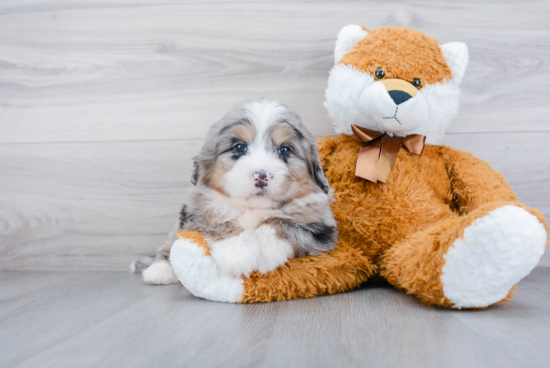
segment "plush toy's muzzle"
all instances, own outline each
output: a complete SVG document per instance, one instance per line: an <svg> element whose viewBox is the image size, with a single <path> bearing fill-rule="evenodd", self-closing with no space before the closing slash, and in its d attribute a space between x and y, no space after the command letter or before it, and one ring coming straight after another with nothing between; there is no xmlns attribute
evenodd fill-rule
<svg viewBox="0 0 550 368"><path fill-rule="evenodd" d="M385 87L393 101L398 105L416 96L418 91L412 84L405 81L397 78L387 79L380 81Z"/></svg>
<svg viewBox="0 0 550 368"><path fill-rule="evenodd" d="M384 131L394 132L398 134L409 132L414 129L419 127L428 119L428 109L424 96L409 82L397 78L378 81L371 84L366 88L361 95L359 103L365 114L368 118L372 120Z"/></svg>

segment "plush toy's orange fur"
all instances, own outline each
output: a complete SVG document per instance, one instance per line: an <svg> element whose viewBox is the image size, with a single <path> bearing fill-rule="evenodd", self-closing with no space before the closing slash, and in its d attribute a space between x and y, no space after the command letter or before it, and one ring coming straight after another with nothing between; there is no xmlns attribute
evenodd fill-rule
<svg viewBox="0 0 550 368"><path fill-rule="evenodd" d="M333 251L320 255L291 259L285 265L266 275L254 272L245 280L241 303L280 301L341 292L355 288L374 275L382 276L395 286L418 297L427 304L453 308L453 303L444 295L441 277L447 251L457 239L462 238L465 229L494 210L509 205L521 206L544 224L544 219L541 213L522 204L501 175L493 170L488 164L470 154L444 146L427 145L421 155L412 154L402 147L387 182L376 184L355 176L355 170L360 144L351 137L343 135L336 138L326 137L319 142L319 154L328 179L335 192L335 201L332 206L339 230L339 243ZM408 81L418 78L422 80L422 86L450 79L452 75L436 40L413 30L395 27L371 31L340 61L374 75L377 68L383 66L387 78L397 78ZM180 237L194 240L206 248L206 244L199 233L181 233ZM513 288L501 302L511 299Z"/></svg>
<svg viewBox="0 0 550 368"><path fill-rule="evenodd" d="M300 288L284 297L269 295L261 285L267 281L257 274L245 281L245 302L266 301L312 296L321 293L333 293L351 289L371 276L379 274L396 286L419 297L424 303L452 307L451 303L443 295L440 277L446 251L456 238L461 237L463 230L478 218L499 207L509 204L523 206L543 222L543 217L538 211L527 208L518 202L515 195L501 175L492 170L489 165L470 154L443 146L427 146L421 156L414 155L402 148L399 153L398 159L386 184L376 184L354 176L355 164L360 145L350 137L343 135L337 138L328 137L319 143L323 166L327 168L326 174L336 193L333 208L339 227L339 245L334 251L320 257L308 257L289 261L287 265L270 277L282 285L292 286L291 278L303 280L305 275L311 275L311 282L305 290ZM326 284L335 286L327 289Z"/></svg>
<svg viewBox="0 0 550 368"><path fill-rule="evenodd" d="M381 275L397 287L419 297L425 303L452 308L452 304L443 294L440 278L444 261L443 256L454 240L462 236L463 230L477 219L497 208L510 204L523 207L544 223L544 218L539 212L522 204L500 174L491 169L488 164L468 153L441 146L426 146L422 155L415 155L402 148L399 153L398 159L386 184L377 184L355 177L355 164L360 145L350 137L343 135L337 138L327 137L319 143L319 151L328 179L335 191L334 213L339 226L339 243L335 250L325 254L293 259L267 276L254 271L246 280L242 303L280 301L341 292L355 288L374 275ZM198 233L189 234L181 233L182 238L197 239Z"/></svg>
<svg viewBox="0 0 550 368"><path fill-rule="evenodd" d="M447 79L451 79L451 72L440 50L438 39L426 36L422 32L400 27L388 27L377 29L368 29L369 34L354 47L340 62L349 65L353 65L358 69L374 75L378 68L383 67L385 72L385 78L399 78L411 82L416 78L420 79L423 85L427 83L432 84Z"/></svg>

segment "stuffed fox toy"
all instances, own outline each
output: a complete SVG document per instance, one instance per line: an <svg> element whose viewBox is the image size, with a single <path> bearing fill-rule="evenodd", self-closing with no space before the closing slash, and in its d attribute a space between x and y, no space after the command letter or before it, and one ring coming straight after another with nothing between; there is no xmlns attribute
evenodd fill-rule
<svg viewBox="0 0 550 368"><path fill-rule="evenodd" d="M332 208L338 224L339 242L334 250L324 254L293 259L269 274L254 272L248 277L235 278L222 275L209 255L207 243L199 233L182 233L172 248L171 263L180 281L194 295L211 300L246 303L280 301L342 292L355 288L373 276L380 276L399 289L416 296L426 304L452 308L481 308L510 299L516 284L538 264L548 240L548 231L541 213L522 204L500 174L483 161L470 154L438 144L450 122L458 112L460 85L468 62L468 51L465 44L457 42L442 44L418 31L399 27L372 29L351 25L343 28L338 36L334 53L335 65L330 73L325 104L339 138L326 137L319 142L319 152L326 175L336 195Z"/></svg>

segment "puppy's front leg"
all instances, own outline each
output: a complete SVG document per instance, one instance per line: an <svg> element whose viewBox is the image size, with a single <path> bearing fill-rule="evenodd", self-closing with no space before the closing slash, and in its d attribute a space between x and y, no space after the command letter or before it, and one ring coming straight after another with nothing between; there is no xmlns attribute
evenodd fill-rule
<svg viewBox="0 0 550 368"><path fill-rule="evenodd" d="M264 224L257 228L254 232L258 241L261 252L261 257L257 270L263 274L271 272L280 266L286 263L289 258L293 258L294 254L294 249L292 245L286 241L283 240L276 235L276 229L270 225Z"/></svg>
<svg viewBox="0 0 550 368"><path fill-rule="evenodd" d="M247 276L253 271L259 269L260 265L261 253L260 246L254 230L247 229L235 236L210 243L209 242L210 252L215 262L218 266L221 272L227 275L238 276L244 275Z"/></svg>

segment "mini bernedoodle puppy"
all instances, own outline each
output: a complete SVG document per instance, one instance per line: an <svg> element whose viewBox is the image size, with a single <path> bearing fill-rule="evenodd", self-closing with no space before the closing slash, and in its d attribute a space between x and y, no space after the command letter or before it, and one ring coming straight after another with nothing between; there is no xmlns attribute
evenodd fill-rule
<svg viewBox="0 0 550 368"><path fill-rule="evenodd" d="M189 204L182 208L179 226L184 231L200 231L208 242L212 257L222 273L237 276L246 275L255 270L265 274L282 265L290 258L307 255L314 255L331 250L336 246L337 228L330 206L332 193L318 157L316 142L297 114L284 105L263 99L246 102L236 107L210 128L204 145L195 160L192 181L195 187L190 196ZM169 262L170 248L175 239L175 231L164 246L160 248L154 260L139 261L132 264L132 272L143 272L143 282L150 284L169 284L178 282Z"/></svg>

